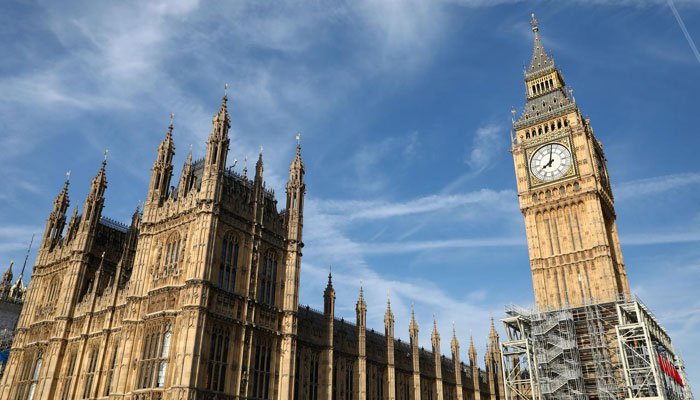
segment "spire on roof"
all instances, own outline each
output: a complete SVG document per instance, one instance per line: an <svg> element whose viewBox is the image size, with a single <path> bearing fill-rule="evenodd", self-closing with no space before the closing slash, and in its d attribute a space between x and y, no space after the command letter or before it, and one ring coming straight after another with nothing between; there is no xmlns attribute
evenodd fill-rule
<svg viewBox="0 0 700 400"><path fill-rule="evenodd" d="M538 21L536 20L534 12L531 16L531 23L534 34L534 48L530 66L527 72L532 73L554 66L554 62L552 58L548 56L541 42L539 35Z"/></svg>
<svg viewBox="0 0 700 400"><path fill-rule="evenodd" d="M458 353L459 351L459 344L456 333L455 323L453 321L452 328L452 334L451 347L453 351L453 352Z"/></svg>
<svg viewBox="0 0 700 400"><path fill-rule="evenodd" d="M409 332L411 337L413 338L417 338L418 332L418 325L416 321L415 316L414 304L412 302L411 309L411 319L409 325Z"/></svg>
<svg viewBox="0 0 700 400"><path fill-rule="evenodd" d="M475 347L473 339L473 335L470 334L470 339L469 354L471 361L472 359L472 365L476 360L477 352Z"/></svg>

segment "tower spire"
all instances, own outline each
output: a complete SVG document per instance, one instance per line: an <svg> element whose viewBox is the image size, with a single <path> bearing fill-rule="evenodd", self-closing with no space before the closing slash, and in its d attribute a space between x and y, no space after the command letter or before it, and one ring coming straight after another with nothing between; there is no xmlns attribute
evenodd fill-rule
<svg viewBox="0 0 700 400"><path fill-rule="evenodd" d="M81 219L81 224L83 224L83 229L96 225L99 221L104 203L104 193L107 186L106 169L108 150L104 150L104 157L99 170L95 177L92 180L89 192L86 198L83 209L83 215Z"/></svg>
<svg viewBox="0 0 700 400"><path fill-rule="evenodd" d="M549 56L547 54L541 42L539 35L539 28L538 23L534 13L531 16L531 24L534 35L534 43L533 54L528 72L529 75L535 72L541 71L554 66L553 59Z"/></svg>
<svg viewBox="0 0 700 400"><path fill-rule="evenodd" d="M51 248L58 243L62 235L66 220L66 212L69 206L69 198L68 191L70 180L70 170L66 174L66 178L63 187L55 199L53 208L48 219L43 240L44 246Z"/></svg>

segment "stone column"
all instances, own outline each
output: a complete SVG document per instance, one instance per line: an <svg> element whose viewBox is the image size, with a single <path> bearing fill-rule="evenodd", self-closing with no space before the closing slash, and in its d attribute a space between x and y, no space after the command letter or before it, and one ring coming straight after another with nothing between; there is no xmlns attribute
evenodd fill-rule
<svg viewBox="0 0 700 400"><path fill-rule="evenodd" d="M334 339L334 307L336 298L334 289L332 285L332 277L329 272L328 280L328 284L324 292L324 310L325 324L324 341L325 347L321 353L320 360L319 389L318 391L320 400L332 400L333 387L332 385L333 381Z"/></svg>
<svg viewBox="0 0 700 400"><path fill-rule="evenodd" d="M387 366L384 385L385 385L385 399L390 400L396 400L395 366L394 357L395 357L394 342L394 316L391 310L390 301L387 299L387 308L384 319L385 325L385 333L387 344Z"/></svg>
<svg viewBox="0 0 700 400"><path fill-rule="evenodd" d="M435 367L435 382L436 400L443 400L444 396L443 395L442 368L442 360L440 348L440 336L438 332L435 319L434 318L434 323L433 330L431 338L432 348L434 357Z"/></svg>
<svg viewBox="0 0 700 400"><path fill-rule="evenodd" d="M419 363L420 357L418 343L418 331L419 333L418 325L415 319L415 313L412 305L412 311L411 320L409 326L409 331L412 359L412 376L411 383L412 381L411 390L412 390L411 397L412 400L421 400L420 373L420 367Z"/></svg>
<svg viewBox="0 0 700 400"><path fill-rule="evenodd" d="M454 363L456 394L456 400L463 400L461 368L460 355L460 350L459 343L456 336L456 331L453 325L453 335L451 345L453 363Z"/></svg>
<svg viewBox="0 0 700 400"><path fill-rule="evenodd" d="M357 329L357 334L358 356L356 364L354 396L356 400L366 400L366 372L366 304L363 297L363 290L360 286L360 293L358 301L356 305Z"/></svg>

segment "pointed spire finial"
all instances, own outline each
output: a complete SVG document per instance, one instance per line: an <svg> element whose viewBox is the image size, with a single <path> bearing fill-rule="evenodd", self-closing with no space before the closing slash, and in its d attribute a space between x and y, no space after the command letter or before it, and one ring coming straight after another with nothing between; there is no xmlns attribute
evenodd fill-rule
<svg viewBox="0 0 700 400"><path fill-rule="evenodd" d="M170 114L170 121L169 125L172 127L173 126L174 118L175 115L172 111Z"/></svg>
<svg viewBox="0 0 700 400"><path fill-rule="evenodd" d="M68 170L66 173L66 182L69 182L70 181L71 171L72 170Z"/></svg>
<svg viewBox="0 0 700 400"><path fill-rule="evenodd" d="M533 32L538 32L538 22L536 18L534 13L532 13L531 16L531 24Z"/></svg>
<svg viewBox="0 0 700 400"><path fill-rule="evenodd" d="M224 98L227 98L229 85L228 83L225 83L224 88Z"/></svg>
<svg viewBox="0 0 700 400"><path fill-rule="evenodd" d="M107 160L108 156L108 151L109 153L108 149L105 149L104 152L103 164L105 164Z"/></svg>
<svg viewBox="0 0 700 400"><path fill-rule="evenodd" d="M33 232L31 239L30 238L30 243L26 252L24 261L19 277L20 281L23 277L23 274L25 270L29 255L31 251L31 249L35 235Z"/></svg>
<svg viewBox="0 0 700 400"><path fill-rule="evenodd" d="M263 146L261 143L260 147L260 151L259 152L260 158L262 158L263 150Z"/></svg>
<svg viewBox="0 0 700 400"><path fill-rule="evenodd" d="M247 154L244 158L244 164L243 173L244 177L247 177Z"/></svg>

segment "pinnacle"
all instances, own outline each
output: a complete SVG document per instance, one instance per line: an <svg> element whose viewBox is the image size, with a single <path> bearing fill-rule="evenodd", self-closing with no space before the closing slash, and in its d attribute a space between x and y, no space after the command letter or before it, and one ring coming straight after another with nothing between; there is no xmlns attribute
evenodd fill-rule
<svg viewBox="0 0 700 400"><path fill-rule="evenodd" d="M533 54L528 72L531 73L551 67L554 65L552 58L548 56L541 42L539 35L539 29L537 20L535 18L534 14L532 14L531 24L534 35L534 45Z"/></svg>

